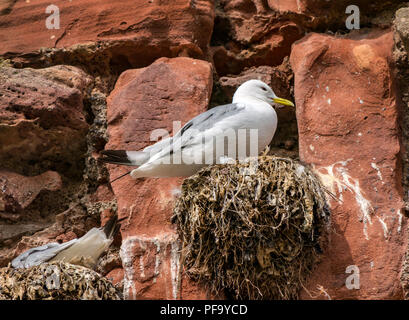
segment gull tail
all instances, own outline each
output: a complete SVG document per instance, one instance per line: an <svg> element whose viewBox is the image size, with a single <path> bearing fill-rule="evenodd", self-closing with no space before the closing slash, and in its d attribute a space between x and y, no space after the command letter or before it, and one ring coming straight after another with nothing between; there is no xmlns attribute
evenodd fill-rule
<svg viewBox="0 0 409 320"><path fill-rule="evenodd" d="M120 228L120 222L124 220L125 218L126 217L119 219L115 216L110 219L107 222L102 228L103 232L104 232L107 239L111 239L116 235Z"/></svg>
<svg viewBox="0 0 409 320"><path fill-rule="evenodd" d="M114 150L103 150L101 152L102 156L99 160L105 163L118 164L132 166L139 166L149 160L149 152L139 151Z"/></svg>

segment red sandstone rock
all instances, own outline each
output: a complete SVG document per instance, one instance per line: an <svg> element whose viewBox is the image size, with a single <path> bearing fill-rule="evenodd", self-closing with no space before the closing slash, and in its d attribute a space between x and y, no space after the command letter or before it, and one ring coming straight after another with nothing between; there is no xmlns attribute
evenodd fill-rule
<svg viewBox="0 0 409 320"><path fill-rule="evenodd" d="M90 82L90 78L78 68L67 66L56 66L44 69L25 69L1 68L0 77L0 167L5 167L29 174L28 169L36 173L52 167L69 175L70 170L81 165L79 158L83 156L77 152L85 147L85 137L88 127L83 108L83 92ZM33 169L35 163L38 169ZM26 162L30 162L29 167ZM68 163L72 167L67 167Z"/></svg>
<svg viewBox="0 0 409 320"><path fill-rule="evenodd" d="M237 76L225 76L220 78L219 82L230 103L235 92L238 87L239 86L246 81L253 79L258 79L263 81L269 85L273 89L277 96L288 99L291 99L291 86L290 82L292 78L292 73L288 66L288 60L286 65L282 65L278 67L263 66L250 68L245 70Z"/></svg>
<svg viewBox="0 0 409 320"><path fill-rule="evenodd" d="M333 26L337 26L341 28L345 28L345 21L352 12L346 14L346 8L351 5L357 6L359 10L360 22L364 24L367 20L372 18L384 10L388 10L403 2L399 0L386 1L380 0L358 0L354 1L346 0L329 1L325 0L267 0L268 7L281 14L282 15L291 15L291 17L294 21L299 20L301 24L311 27L318 27L327 28ZM380 21L375 24L382 24ZM384 16L382 20L386 20Z"/></svg>
<svg viewBox="0 0 409 320"><path fill-rule="evenodd" d="M115 199L115 197L111 189L108 185L104 184L105 185L100 185L97 189L95 193L93 193L90 197L90 202L94 203L97 202L105 202L114 201ZM109 220L109 217L106 219Z"/></svg>
<svg viewBox="0 0 409 320"><path fill-rule="evenodd" d="M0 211L17 212L27 207L37 196L42 190L54 191L59 190L62 186L61 178L57 172L49 171L37 176L27 177L11 172L3 170L0 170L0 189L2 190L2 194L0 194Z"/></svg>
<svg viewBox="0 0 409 320"><path fill-rule="evenodd" d="M211 48L211 54L213 58L214 64L219 76L223 76L229 74L239 74L245 67L261 66L265 65L270 66L276 66L281 64L284 58L290 54L291 46L293 42L301 38L304 32L296 23L280 16L265 7L261 1L238 0L232 1L224 0L220 2L220 6L217 11L217 18L213 37L216 44L223 41L222 45L218 45ZM232 40L226 43L225 38L230 37Z"/></svg>
<svg viewBox="0 0 409 320"><path fill-rule="evenodd" d="M0 265L4 266L13 258L24 250L57 240L65 241L82 235L95 225L95 218L91 218L94 225L86 221L84 207L69 202L73 186L68 179L82 177L83 164L88 126L85 117L83 99L92 79L78 68L70 66L55 66L43 69L17 69L1 67L0 79L0 162L2 193L0 199L0 219ZM66 178L68 190L62 189L60 175ZM52 196L42 192L40 196L42 190L56 191L55 204ZM43 195L42 202L33 201Z"/></svg>
<svg viewBox="0 0 409 320"><path fill-rule="evenodd" d="M67 242L69 241L77 238L77 236L74 232L70 231L68 233L62 234L57 237L56 236L56 241L62 243Z"/></svg>
<svg viewBox="0 0 409 320"><path fill-rule="evenodd" d="M108 98L108 123L109 141L105 149L117 149L138 150L152 144L151 133L156 129L161 129L173 134L173 121L180 121L181 126L196 115L205 111L209 102L212 86L212 72L210 63L189 58L161 58L148 67L141 69L129 70L121 74L114 89ZM180 278L180 265L177 238L174 228L170 221L173 210L174 199L182 182L182 178L148 179L133 180L129 175L111 184L118 202L118 210L119 218L126 217L121 229L123 241L121 249L121 257L123 261L125 296L129 299L169 299L182 298L187 299L198 298L204 292L181 296L179 284ZM129 167L108 165L111 179L116 177L130 169Z"/></svg>
<svg viewBox="0 0 409 320"><path fill-rule="evenodd" d="M42 47L54 48L68 47L74 45L99 41L109 42L114 47L119 58L129 57L132 66L142 66L161 56L176 56L181 53L186 52L200 57L207 48L212 31L214 10L212 1L208 0L190 1L185 0L167 1L128 0L124 1L97 0L83 1L62 1L53 4L58 5L60 16L60 29L46 29L46 19L52 14L44 12L51 2L45 0L33 1L18 0L10 2L0 22L0 54L11 53L27 53L38 50Z"/></svg>
<svg viewBox="0 0 409 320"><path fill-rule="evenodd" d="M60 212L52 210L53 203L42 204L45 209L28 207L43 189L54 191L61 189L61 175L69 177L81 175L83 154L85 150L85 137L88 127L85 117L83 102L83 96L92 79L79 69L71 66L55 66L43 69L25 69L1 68L0 77L0 166L2 174L3 193L0 197L4 206L0 228L0 244L2 248L0 256L0 264L3 265L23 250L49 242L57 237L61 240L71 237L64 235L65 229L60 225L50 230L51 221L55 215L65 210L62 207ZM48 171L51 169L60 173Z"/></svg>
<svg viewBox="0 0 409 320"><path fill-rule="evenodd" d="M345 9L347 5L351 4L350 1L344 0L335 1L317 0L267 0L268 6L272 9L276 10L281 13L286 13L288 12L300 14L304 14L314 16L324 15L325 13L329 14L329 11L338 11L339 14L345 14ZM369 0L356 0L353 4L360 6L364 5L367 6Z"/></svg>
<svg viewBox="0 0 409 320"><path fill-rule="evenodd" d="M109 280L115 285L122 282L124 278L124 269L122 268L116 268L112 270L107 274L104 276Z"/></svg>
<svg viewBox="0 0 409 320"><path fill-rule="evenodd" d="M401 164L399 159L400 145L399 141L397 93L393 82L391 60L393 44L393 32L374 31L370 33L355 33L345 37L336 37L319 34L311 34L294 44L290 60L295 74L295 95L299 133L300 159L314 167L326 186L341 200L330 200L332 219L330 230L330 242L322 262L315 271L306 287L314 296L320 286L333 299L386 299L403 297L399 277L402 261L407 244L407 228L402 206ZM360 289L347 289L345 280L351 275L345 271L351 265L358 266L360 274ZM305 291L301 297L309 298ZM325 294L318 297L325 300Z"/></svg>

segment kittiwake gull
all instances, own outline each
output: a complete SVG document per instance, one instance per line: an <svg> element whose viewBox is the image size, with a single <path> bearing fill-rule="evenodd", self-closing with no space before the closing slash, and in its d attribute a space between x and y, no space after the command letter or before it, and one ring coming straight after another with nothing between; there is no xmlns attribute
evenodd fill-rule
<svg viewBox="0 0 409 320"><path fill-rule="evenodd" d="M18 256L10 263L13 268L28 268L39 265L45 262L49 262L60 261L73 264L80 265L90 268L94 268L97 263L100 256L111 244L115 235L119 230L120 226L118 222L124 219L117 220L116 216L108 221L103 228L93 228L86 233L83 237L71 240L61 244L54 242L42 246L29 249Z"/></svg>
<svg viewBox="0 0 409 320"><path fill-rule="evenodd" d="M138 166L130 172L132 178L155 177L191 176L201 168L210 164L219 163L226 159L237 159L241 157L256 156L261 153L271 141L277 128L277 115L275 110L272 106L276 104L288 106L295 106L291 101L277 97L273 90L264 82L254 79L245 82L239 86L234 94L232 103L215 107L195 117L186 123L174 136L162 140L140 151L116 150L103 150L101 160L107 163Z"/></svg>

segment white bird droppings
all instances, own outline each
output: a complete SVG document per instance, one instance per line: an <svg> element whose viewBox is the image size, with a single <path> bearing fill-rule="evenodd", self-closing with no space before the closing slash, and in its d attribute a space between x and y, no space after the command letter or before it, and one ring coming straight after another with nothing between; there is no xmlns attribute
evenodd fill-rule
<svg viewBox="0 0 409 320"><path fill-rule="evenodd" d="M179 288L179 281L180 261L180 256L178 243L175 241L171 243L171 271L172 289L173 299L177 300Z"/></svg>
<svg viewBox="0 0 409 320"><path fill-rule="evenodd" d="M376 212L372 206L371 202L364 196L365 194L360 185L360 181L351 177L346 166L351 159L347 159L349 160L337 162L329 166L317 168L313 167L314 171L319 175L324 185L333 193L336 188L338 192L337 197L343 202L343 198L342 196L344 192L349 191L353 194L361 214L359 217L359 221L363 222L363 233L366 239L369 240L368 229L368 225L372 225L372 216L376 217L382 228L382 233L385 239L388 239L390 232L390 227L394 226L393 222L396 218L394 211L398 218L397 232L400 234L403 216L400 209L391 210L394 214L394 216L376 214ZM378 167L375 163L371 163L371 167L376 170L380 181L384 184L382 175ZM392 221L392 224L389 224L388 221Z"/></svg>
<svg viewBox="0 0 409 320"><path fill-rule="evenodd" d="M383 219L378 216L377 217L382 226L384 234L384 237L387 238L388 234L388 228L386 224Z"/></svg>
<svg viewBox="0 0 409 320"><path fill-rule="evenodd" d="M125 299L136 299L137 295L135 283L139 278L146 282L146 277L150 277L146 271L147 264L145 263L146 255L142 253L136 261L136 268L139 269L139 275L136 274L135 265L135 246L138 246L144 252L151 248L152 244L156 246L155 255L155 263L152 283L156 283L156 279L160 276L162 270L164 277L170 277L170 282L172 287L171 296L166 299L177 299L178 295L180 275L180 259L179 246L177 242L177 235L172 233L163 233L153 237L139 236L131 236L123 240L120 251L120 255L124 269L124 290L123 294ZM170 272L166 272L166 266L169 266ZM165 263L163 262L169 262L169 264Z"/></svg>
<svg viewBox="0 0 409 320"><path fill-rule="evenodd" d="M177 188L173 188L171 191L172 196L175 197L175 198L180 196L181 194L181 188L175 187Z"/></svg>
<svg viewBox="0 0 409 320"><path fill-rule="evenodd" d="M397 232L400 233L402 224L402 217L403 217L401 213L401 209L399 209L397 210L398 220L398 227Z"/></svg>
<svg viewBox="0 0 409 320"><path fill-rule="evenodd" d="M383 185L384 183L383 178L381 172L379 168L375 163L371 163L371 167L377 171L377 176L378 174L379 179L382 183Z"/></svg>
<svg viewBox="0 0 409 320"><path fill-rule="evenodd" d="M318 170L314 168L322 180L325 186L330 189L330 191L334 193L334 189L337 188L339 195L340 200L342 201L342 193L345 191L349 191L353 193L357 204L361 212L359 220L363 222L363 232L366 239L369 240L367 229L367 225L372 223L370 214L373 209L369 201L364 197L360 187L359 181L353 178L349 175L348 170L345 166L353 159L349 159L345 161L340 161L333 164L329 166L320 168Z"/></svg>
<svg viewBox="0 0 409 320"><path fill-rule="evenodd" d="M296 169L296 171L295 172L298 177L302 177L301 176L305 171L305 167L301 165L299 165Z"/></svg>

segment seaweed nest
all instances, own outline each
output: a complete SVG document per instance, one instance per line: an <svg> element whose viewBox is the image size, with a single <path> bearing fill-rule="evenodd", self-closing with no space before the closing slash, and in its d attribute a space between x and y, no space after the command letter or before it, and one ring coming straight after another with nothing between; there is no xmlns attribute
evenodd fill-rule
<svg viewBox="0 0 409 320"><path fill-rule="evenodd" d="M122 296L118 289L109 281L94 271L84 267L61 262L52 262L26 269L16 269L9 267L0 269L0 300L80 300L120 300Z"/></svg>
<svg viewBox="0 0 409 320"><path fill-rule="evenodd" d="M236 299L297 299L299 290L318 261L323 248L326 244L329 215L325 191L317 177L306 167L292 159L267 156L261 156L257 158L249 158L244 162L233 164L220 164L206 167L183 182L181 195L177 201L174 210L173 222L177 224L177 229L182 245L182 262L188 275L192 278L208 285L214 294L218 294L221 290Z"/></svg>

